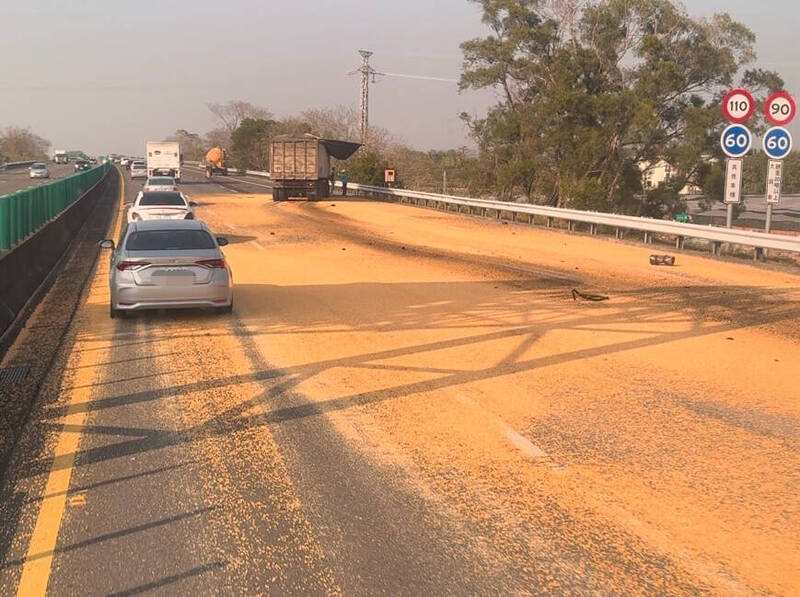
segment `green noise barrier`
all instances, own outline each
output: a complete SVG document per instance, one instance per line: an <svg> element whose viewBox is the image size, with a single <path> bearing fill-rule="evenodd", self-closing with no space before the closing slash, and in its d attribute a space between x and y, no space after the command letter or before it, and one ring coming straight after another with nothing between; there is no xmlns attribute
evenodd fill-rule
<svg viewBox="0 0 800 597"><path fill-rule="evenodd" d="M109 161L91 169L42 185L18 191L0 197L0 251L11 250L65 210L103 179L112 166Z"/></svg>

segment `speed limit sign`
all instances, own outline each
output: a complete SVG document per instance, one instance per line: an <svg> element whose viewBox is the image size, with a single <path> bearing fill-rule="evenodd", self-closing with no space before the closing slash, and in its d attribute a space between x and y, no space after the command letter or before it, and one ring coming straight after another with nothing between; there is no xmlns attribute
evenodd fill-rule
<svg viewBox="0 0 800 597"><path fill-rule="evenodd" d="M750 92L744 89L734 89L727 93L723 101L722 107L725 118L729 121L736 124L741 124L746 122L754 115L756 108L756 104L754 98Z"/></svg>
<svg viewBox="0 0 800 597"><path fill-rule="evenodd" d="M763 148L768 157L773 160L781 160L788 156L792 148L792 135L788 130L782 127L773 127L764 134L763 141Z"/></svg>
<svg viewBox="0 0 800 597"><path fill-rule="evenodd" d="M796 103L792 95L784 91L780 91L771 95L767 100L765 104L765 112L767 120L775 126L784 126L789 124L794 118L796 114Z"/></svg>
<svg viewBox="0 0 800 597"><path fill-rule="evenodd" d="M734 124L727 127L722 133L720 142L724 153L731 158L741 158L750 151L752 144L752 135L749 129L743 125L738 124Z"/></svg>

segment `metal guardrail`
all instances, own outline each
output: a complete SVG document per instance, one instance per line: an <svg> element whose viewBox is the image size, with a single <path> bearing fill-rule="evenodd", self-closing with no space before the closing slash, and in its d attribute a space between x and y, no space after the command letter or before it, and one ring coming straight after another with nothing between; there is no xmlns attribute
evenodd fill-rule
<svg viewBox="0 0 800 597"><path fill-rule="evenodd" d="M36 162L34 161L25 161L23 162L9 162L0 165L0 170L6 169L4 170L19 168L27 167Z"/></svg>
<svg viewBox="0 0 800 597"><path fill-rule="evenodd" d="M617 230L617 236L624 230L633 230L645 233L645 241L650 242L654 233L676 237L676 244L680 249L687 238L701 239L711 242L714 253L718 253L722 244L740 245L754 248L758 250L769 249L800 253L800 238L739 229L732 229L600 212L595 212L526 204L518 204L499 201L440 195L438 194L355 184L350 184L349 188L374 194L481 209L548 218L548 224L555 220L563 220L569 223L581 222L589 224L591 233L596 233L596 226L605 226Z"/></svg>
<svg viewBox="0 0 800 597"><path fill-rule="evenodd" d="M557 220L566 221L571 231L575 222L589 224L591 233L597 233L597 226L603 226L614 229L618 238L627 230L642 232L646 243L651 242L654 234L673 236L676 240L676 248L682 248L686 239L697 239L711 242L713 254L719 254L723 244L744 246L755 249L755 257L759 258L765 249L800 253L800 236L796 237L738 229L732 229L625 215L569 209L447 195L352 183L348 183L348 190L382 196L413 200L417 203L452 205L459 208L478 209L484 215L490 211L497 212L498 218L502 212L509 213L514 217L519 214L546 218L549 227ZM269 177L269 172L245 171L248 175ZM341 188L341 182L337 181L336 186Z"/></svg>

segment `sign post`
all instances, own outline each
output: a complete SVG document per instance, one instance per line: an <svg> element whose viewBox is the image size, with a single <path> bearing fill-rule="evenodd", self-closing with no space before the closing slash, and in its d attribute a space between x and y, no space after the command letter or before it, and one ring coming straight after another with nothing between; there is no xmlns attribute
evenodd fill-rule
<svg viewBox="0 0 800 597"><path fill-rule="evenodd" d="M766 202L765 232L770 233L774 205L780 203L783 174L783 161L791 152L793 141L791 133L783 127L791 123L796 115L797 109L795 100L792 95L784 91L773 93L766 101L764 109L767 120L774 126L765 133L763 140L763 148L765 153L769 158L765 198Z"/></svg>
<svg viewBox="0 0 800 597"><path fill-rule="evenodd" d="M743 165L743 159L729 158L726 162L725 197L725 201L727 205L726 225L727 229L732 227L733 209L734 205L740 203L741 197Z"/></svg>
<svg viewBox="0 0 800 597"><path fill-rule="evenodd" d="M733 206L741 202L741 195L743 171L743 158L752 147L752 135L749 129L741 124L732 124L725 129L721 136L721 144L723 151L728 157L726 161L726 176L724 200L727 205L726 227L731 229L733 220Z"/></svg>
<svg viewBox="0 0 800 597"><path fill-rule="evenodd" d="M782 174L782 161L778 160L770 160L768 167L766 198L766 213L765 232L769 233L771 229L771 224L773 205L779 203L781 196Z"/></svg>
<svg viewBox="0 0 800 597"><path fill-rule="evenodd" d="M743 158L752 146L752 135L750 131L744 124L752 117L756 110L756 103L752 94L745 89L737 88L727 93L723 100L722 108L725 118L732 124L723 131L721 138L722 149L728 158L726 162L726 182L724 199L727 205L726 227L731 229L733 220L733 206L741 201L741 196L743 169Z"/></svg>

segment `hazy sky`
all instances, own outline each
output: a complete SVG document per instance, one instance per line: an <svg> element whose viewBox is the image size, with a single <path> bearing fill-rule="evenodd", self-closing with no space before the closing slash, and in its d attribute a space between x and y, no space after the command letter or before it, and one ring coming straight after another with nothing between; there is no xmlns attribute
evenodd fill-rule
<svg viewBox="0 0 800 597"><path fill-rule="evenodd" d="M179 127L201 134L216 126L205 102L241 99L266 107L279 117L306 109L358 103L358 78L346 76L360 64L357 48L374 50L373 65L379 71L448 78L459 77L462 59L459 42L483 34L478 5L464 0L225 0L142 0L124 3L95 0L40 0L36 2L6 2L0 13L0 126L27 125L58 148L81 149L93 153L117 152L143 154L145 140L162 138ZM492 96L471 92L458 93L456 84L385 77L371 88L371 122L387 128L408 143L423 149L458 146L467 142L459 112L483 113ZM795 25L800 18L800 3L796 0L689 0L686 4L692 14L708 14L724 10L756 31L760 66L780 71L789 90L800 94Z"/></svg>

